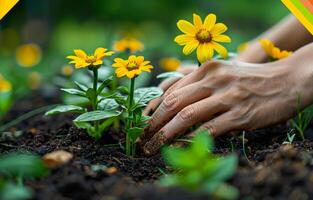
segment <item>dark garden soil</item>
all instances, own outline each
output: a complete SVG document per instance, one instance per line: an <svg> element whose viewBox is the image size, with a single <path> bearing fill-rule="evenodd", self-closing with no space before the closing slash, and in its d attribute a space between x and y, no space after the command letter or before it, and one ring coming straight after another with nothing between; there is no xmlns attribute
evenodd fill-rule
<svg viewBox="0 0 313 200"><path fill-rule="evenodd" d="M26 183L36 191L35 199L46 200L65 200L69 199L86 200L145 199L175 199L179 200L190 199L209 199L203 195L193 194L178 188L162 188L157 185L157 180L162 175L161 171L168 171L159 154L152 157L145 157L141 155L135 158L125 156L118 143L119 133L113 130L109 130L101 141L92 141L85 132L74 127L71 122L72 116L63 114L55 117L45 117L39 115L23 122L11 129L11 131L22 130L24 134L17 138L3 138L0 142L0 153L16 151L31 152L41 155L57 150L65 150L72 153L74 157L70 163L51 171L50 175L40 180L27 180ZM246 133L245 143L246 151L243 151L243 139L240 135L235 136L231 135L216 139L216 153L225 154L233 152L239 155L239 166L235 176L228 181L238 188L241 194L240 199L313 199L313 142L309 140L303 141L297 141L292 145L282 145L288 130L286 124ZM44 99L37 94L29 98L21 101L16 104L6 120L14 119L21 114L31 109L59 101L52 98Z"/></svg>

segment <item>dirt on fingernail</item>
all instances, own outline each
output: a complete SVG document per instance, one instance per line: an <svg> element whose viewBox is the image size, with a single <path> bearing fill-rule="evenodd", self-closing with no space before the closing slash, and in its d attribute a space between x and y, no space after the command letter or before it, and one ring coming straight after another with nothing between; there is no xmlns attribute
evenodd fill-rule
<svg viewBox="0 0 313 200"><path fill-rule="evenodd" d="M161 131L154 135L150 141L145 144L144 148L144 152L148 155L153 155L157 153L159 151L160 147L164 145L166 140L165 136L163 131Z"/></svg>

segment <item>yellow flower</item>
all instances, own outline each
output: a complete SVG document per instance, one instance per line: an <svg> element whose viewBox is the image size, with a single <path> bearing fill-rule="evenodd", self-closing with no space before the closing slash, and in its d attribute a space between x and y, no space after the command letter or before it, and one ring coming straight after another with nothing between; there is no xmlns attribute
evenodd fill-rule
<svg viewBox="0 0 313 200"><path fill-rule="evenodd" d="M221 42L231 42L231 39L227 36L222 34L227 31L226 25L222 23L216 23L216 15L212 14L207 15L203 23L199 15L193 14L193 24L185 20L179 20L177 24L178 27L184 34L177 36L174 41L183 47L184 45L183 52L186 56L190 54L197 48L197 57L199 62L202 63L211 59L214 54L214 50L224 58L226 58L228 54L227 49L218 43Z"/></svg>
<svg viewBox="0 0 313 200"><path fill-rule="evenodd" d="M75 56L67 56L66 58L73 60L68 63L72 64L75 64L75 68L80 68L93 67L97 67L103 64L103 58L114 54L114 52L110 51L108 53L106 48L97 48L94 53L93 55L87 55L83 50L79 49L74 50Z"/></svg>
<svg viewBox="0 0 313 200"><path fill-rule="evenodd" d="M0 74L0 92L7 92L12 90L12 84L8 81Z"/></svg>
<svg viewBox="0 0 313 200"><path fill-rule="evenodd" d="M287 57L291 55L292 53L291 51L281 50L277 47L269 40L265 39L264 39L259 40L259 41L262 47L269 57L270 56L272 59L277 60L282 59Z"/></svg>
<svg viewBox="0 0 313 200"><path fill-rule="evenodd" d="M145 61L143 56L136 56L132 55L130 56L129 56L128 60L126 60L119 58L115 58L114 61L115 62L112 66L116 68L115 72L118 78L119 76L119 78L125 76L126 76L131 79L142 73L143 71L147 72L151 72L151 70L153 67L154 66L150 65L150 61Z"/></svg>
<svg viewBox="0 0 313 200"><path fill-rule="evenodd" d="M181 65L181 64L180 60L179 60L175 58L163 58L160 62L160 66L166 71L176 71Z"/></svg>
<svg viewBox="0 0 313 200"><path fill-rule="evenodd" d="M128 50L132 53L134 53L138 51L142 51L144 47L143 43L142 43L138 40L134 38L129 37L125 37L127 38L124 38L115 42L113 46L114 50L120 52L124 52Z"/></svg>
<svg viewBox="0 0 313 200"><path fill-rule="evenodd" d="M32 67L36 65L41 61L42 53L41 48L36 44L26 44L19 46L16 51L16 59L18 64L23 67Z"/></svg>
<svg viewBox="0 0 313 200"><path fill-rule="evenodd" d="M66 66L63 66L61 71L62 75L67 76L69 76L73 74L73 67L69 65L64 65Z"/></svg>
<svg viewBox="0 0 313 200"><path fill-rule="evenodd" d="M27 82L30 89L35 90L39 88L42 82L42 77L40 73L36 72L31 72L28 76Z"/></svg>

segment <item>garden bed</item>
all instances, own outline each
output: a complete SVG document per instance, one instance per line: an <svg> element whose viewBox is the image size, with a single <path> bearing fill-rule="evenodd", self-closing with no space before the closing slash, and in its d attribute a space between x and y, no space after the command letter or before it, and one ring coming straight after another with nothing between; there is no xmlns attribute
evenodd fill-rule
<svg viewBox="0 0 313 200"><path fill-rule="evenodd" d="M126 156L118 143L120 138L123 138L122 133L110 129L100 141L94 141L82 130L78 129L72 125L73 116L66 114L46 118L40 115L19 124L13 129L22 130L24 135L14 139L8 138L0 142L0 153L20 151L32 152L41 155L57 150L65 150L72 153L74 157L70 163L51 171L49 176L36 181L30 180L25 182L36 191L35 199L167 199L208 199L204 196L199 194L193 194L178 188L161 188L156 184L159 177L168 170L159 154L151 157L146 157L141 154L133 158ZM216 139L216 153L223 154L234 152L239 155L239 165L236 173L229 182L240 190L240 198L249 197L256 199L313 199L313 167L312 152L313 144L310 140L293 142L293 145L281 145L285 141L288 128L285 124L246 133L245 143L246 151L243 152L242 137L230 135ZM6 120L14 119L20 114L39 106L43 106L49 103L57 103L57 99L47 99L35 95L17 103ZM26 111L21 109L27 107Z"/></svg>

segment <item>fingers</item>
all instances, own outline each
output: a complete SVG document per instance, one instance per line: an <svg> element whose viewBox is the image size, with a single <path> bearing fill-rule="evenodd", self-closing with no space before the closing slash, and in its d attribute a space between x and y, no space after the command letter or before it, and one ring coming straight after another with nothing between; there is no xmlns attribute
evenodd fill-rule
<svg viewBox="0 0 313 200"><path fill-rule="evenodd" d="M162 101L162 98L160 97L155 99L150 102L149 102L148 106L144 109L143 114L144 115L148 116L148 115L156 109ZM163 91L165 91L171 86L179 80L182 78L170 78L172 79L168 79L162 82L159 86Z"/></svg>
<svg viewBox="0 0 313 200"><path fill-rule="evenodd" d="M168 123L156 134L152 137L150 141L145 144L144 148L144 152L149 155L149 154L153 154L157 152L162 145L169 142L176 137L182 134L190 127L195 124L211 119L215 114L220 113L227 111L229 107L223 104L218 101L221 97L217 94L216 96L207 98L188 106L183 109Z"/></svg>
<svg viewBox="0 0 313 200"><path fill-rule="evenodd" d="M143 144L149 140L153 135L177 113L185 107L208 96L211 94L211 90L207 88L203 87L201 81L196 83L192 84L178 90L168 95L153 114L148 126L145 131L143 135L140 137L139 144Z"/></svg>
<svg viewBox="0 0 313 200"><path fill-rule="evenodd" d="M233 120L233 114L231 111L223 114L205 123L195 131L185 136L188 138L191 138L195 136L199 131L204 130L208 130L210 135L214 136L212 137L217 137L221 135L229 132L234 130L238 130L242 127L237 123Z"/></svg>
<svg viewBox="0 0 313 200"><path fill-rule="evenodd" d="M162 101L162 98L159 98L152 100L148 105L143 112L143 114L147 116L148 115L156 109ZM175 83L181 79L182 78L171 78L169 79L163 80L159 86L163 91L167 91L169 87L170 87ZM198 68L197 66L192 66L188 67L183 67L178 70L178 72L180 72L184 74L185 75L189 74Z"/></svg>

